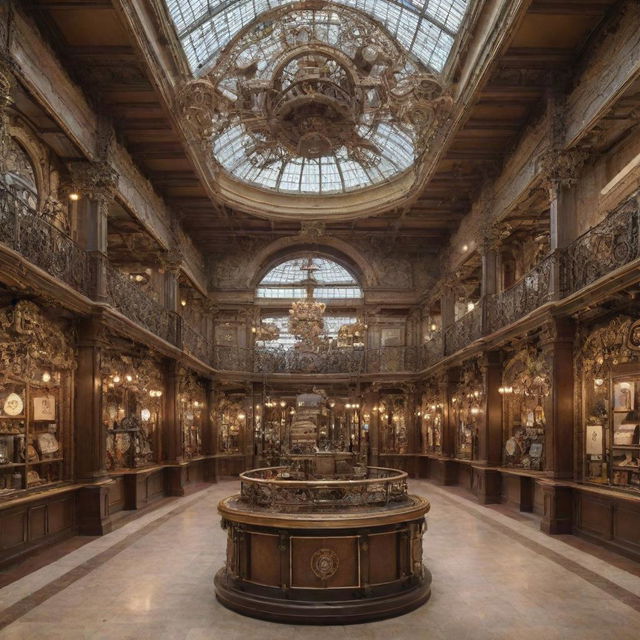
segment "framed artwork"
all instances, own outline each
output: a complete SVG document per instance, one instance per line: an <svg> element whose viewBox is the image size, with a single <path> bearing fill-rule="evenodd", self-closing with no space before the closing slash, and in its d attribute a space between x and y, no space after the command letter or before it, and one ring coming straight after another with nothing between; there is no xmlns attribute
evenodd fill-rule
<svg viewBox="0 0 640 640"><path fill-rule="evenodd" d="M33 398L33 421L46 421L48 420L55 421L56 415L55 400L55 396L51 395L44 396L37 396Z"/></svg>
<svg viewBox="0 0 640 640"><path fill-rule="evenodd" d="M620 382L614 384L614 410L623 411L631 411L633 408L633 391L634 383L630 382Z"/></svg>
<svg viewBox="0 0 640 640"><path fill-rule="evenodd" d="M593 456L601 456L603 452L603 425L587 425L585 431L586 451L586 455Z"/></svg>

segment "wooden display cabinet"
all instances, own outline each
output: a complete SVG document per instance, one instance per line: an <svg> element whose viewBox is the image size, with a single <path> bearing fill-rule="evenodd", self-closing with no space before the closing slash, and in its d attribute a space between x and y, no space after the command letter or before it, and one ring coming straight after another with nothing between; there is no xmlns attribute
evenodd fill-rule
<svg viewBox="0 0 640 640"><path fill-rule="evenodd" d="M67 377L58 372L38 371L33 375L41 381L8 379L0 384L0 499L9 499L24 491L51 487L70 478L70 463L65 456L70 440L70 420L63 390L68 384Z"/></svg>

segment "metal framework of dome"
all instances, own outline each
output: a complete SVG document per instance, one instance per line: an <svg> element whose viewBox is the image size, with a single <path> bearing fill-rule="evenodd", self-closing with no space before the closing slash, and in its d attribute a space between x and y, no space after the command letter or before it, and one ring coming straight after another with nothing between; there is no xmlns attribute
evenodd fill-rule
<svg viewBox="0 0 640 640"><path fill-rule="evenodd" d="M403 193L419 182L419 164L452 103L438 74L444 66L466 8L466 2L406 2L403 6L384 0L365 2L324 2L319 0L285 3L233 3L193 2L168 2L176 28L193 68L200 67L200 75L182 87L177 99L193 141L202 144L223 176L240 185L246 185L281 196L334 196L392 183L404 176ZM222 29L224 24L230 37L195 44L193 38L204 29ZM426 24L438 34L422 32ZM260 205L259 196L249 201Z"/></svg>

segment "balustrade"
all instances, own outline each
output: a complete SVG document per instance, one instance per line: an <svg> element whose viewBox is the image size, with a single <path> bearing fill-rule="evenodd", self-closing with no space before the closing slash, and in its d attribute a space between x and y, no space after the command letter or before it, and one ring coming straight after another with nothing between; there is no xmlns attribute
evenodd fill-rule
<svg viewBox="0 0 640 640"><path fill-rule="evenodd" d="M484 301L481 300L473 309L460 318L450 326L445 328L445 354L450 355L461 349L481 337L483 330L482 324Z"/></svg>
<svg viewBox="0 0 640 640"><path fill-rule="evenodd" d="M551 300L552 294L552 274L554 263L558 258L555 254L550 254L515 284L504 291L487 297L486 306L485 333L490 333L513 323Z"/></svg>
<svg viewBox="0 0 640 640"><path fill-rule="evenodd" d="M639 195L636 193L613 211L601 222L576 239L566 250L563 263L563 293L568 295L582 289L600 278L638 258L640 253L640 245L638 199Z"/></svg>
<svg viewBox="0 0 640 640"><path fill-rule="evenodd" d="M86 296L92 295L95 281L95 263L91 256L81 248L64 232L46 220L4 185L0 185L0 242L15 250L30 262Z"/></svg>
<svg viewBox="0 0 640 640"><path fill-rule="evenodd" d="M263 373L379 373L413 371L433 365L445 355L451 355L482 336L512 324L554 298L558 299L582 289L608 274L640 257L640 214L638 210L638 194L634 194L597 225L578 238L568 247L546 257L517 283L505 291L485 297L480 304L442 332L434 332L430 340L420 347L391 346L369 349L365 348L337 347L321 352L266 347L248 348L218 344L214 350L204 336L154 299L136 283L109 263L106 267L108 300L112 306L129 319L170 343L181 345L185 352L221 370ZM75 243L63 230L52 224L4 185L0 185L0 242L14 250L30 262L86 296L95 297L98 256L90 254ZM554 272L560 272L559 291L553 291Z"/></svg>
<svg viewBox="0 0 640 640"><path fill-rule="evenodd" d="M137 284L112 265L107 264L107 292L111 305L126 317L168 342L175 344L177 339L177 314L170 312L161 304L156 301Z"/></svg>

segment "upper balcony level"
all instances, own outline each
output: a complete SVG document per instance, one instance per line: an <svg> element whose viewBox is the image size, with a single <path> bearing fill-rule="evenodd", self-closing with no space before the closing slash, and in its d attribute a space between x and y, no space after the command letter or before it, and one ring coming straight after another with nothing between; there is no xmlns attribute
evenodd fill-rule
<svg viewBox="0 0 640 640"><path fill-rule="evenodd" d="M8 188L0 186L0 252L18 257L26 268L33 267L41 274L75 292L92 304L101 305L144 331L181 350L211 369L253 375L275 375L281 373L314 374L364 374L415 373L430 367L481 339L508 330L550 305L567 308L604 287L623 286L635 277L640 251L639 191L612 211L601 223L590 229L565 248L550 253L513 285L499 293L483 296L470 311L441 330L433 331L429 340L421 346L351 347L335 347L319 352L280 348L252 346L245 347L216 344L211 334L156 299L127 274L120 270L102 253L84 249L61 229L45 219Z"/></svg>

